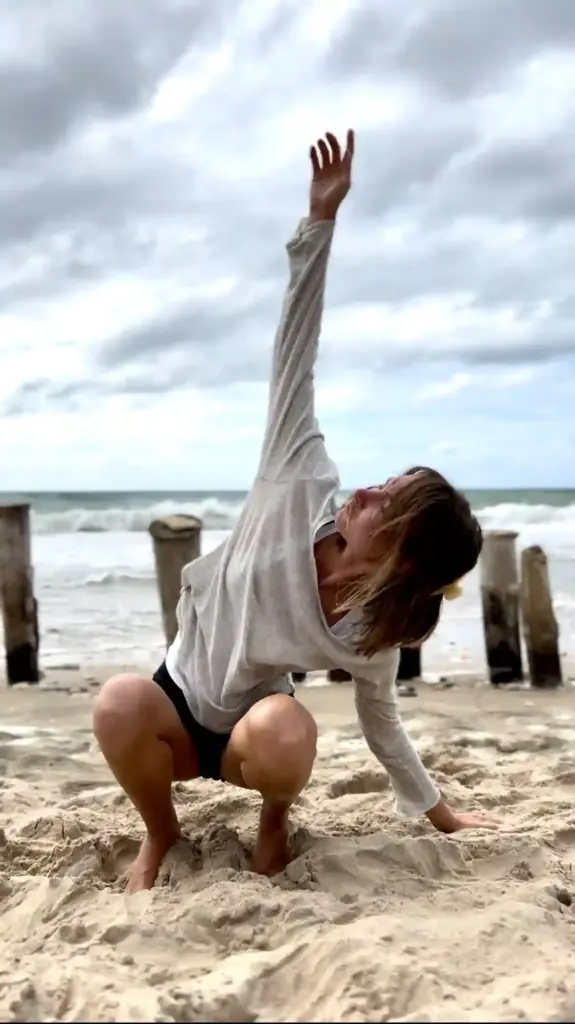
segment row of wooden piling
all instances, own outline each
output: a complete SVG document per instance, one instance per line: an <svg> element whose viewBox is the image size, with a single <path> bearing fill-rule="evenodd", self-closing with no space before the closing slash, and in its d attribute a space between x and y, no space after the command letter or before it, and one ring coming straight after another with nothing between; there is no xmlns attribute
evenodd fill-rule
<svg viewBox="0 0 575 1024"><path fill-rule="evenodd" d="M518 561L516 547L517 533L513 531L486 531L480 563L481 600L487 667L490 682L496 686L523 681L525 677L521 638L522 632L531 685L538 688L554 688L562 684L558 625L553 607L546 554L538 545L524 548ZM0 603L3 621L7 680L9 684L39 681L39 656L38 604L34 596L30 533L30 508L28 504L0 506ZM164 633L167 646L171 644L177 632L176 609L180 593L182 567L199 556L202 524L195 516L177 515L154 520L150 525ZM398 678L403 681L421 677L421 648L402 648ZM344 671L335 669L328 674L332 681L341 682L350 678ZM294 674L294 681L304 681L305 673Z"/></svg>

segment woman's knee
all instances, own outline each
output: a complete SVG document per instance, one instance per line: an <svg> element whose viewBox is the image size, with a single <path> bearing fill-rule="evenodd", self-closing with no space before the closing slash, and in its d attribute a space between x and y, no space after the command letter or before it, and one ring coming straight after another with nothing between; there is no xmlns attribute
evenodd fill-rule
<svg viewBox="0 0 575 1024"><path fill-rule="evenodd" d="M149 703L147 696L148 687L157 685L135 674L123 673L112 677L104 684L96 699L93 711L93 732L103 752L119 746L131 745L138 736L149 729L151 722L145 711Z"/></svg>
<svg viewBox="0 0 575 1024"><path fill-rule="evenodd" d="M111 678L102 688L96 701L93 714L93 730L101 750L109 764L116 766L121 763L148 764L155 748L169 746L172 755L174 780L195 778L198 772L197 755L189 735L184 727L174 706L160 686L152 680L133 674L121 674Z"/></svg>
<svg viewBox="0 0 575 1024"><path fill-rule="evenodd" d="M228 757L240 767L244 784L249 788L259 789L264 795L295 797L307 783L315 761L317 746L317 725L310 713L296 700L284 694L277 694L263 699L253 706L235 728L228 746Z"/></svg>

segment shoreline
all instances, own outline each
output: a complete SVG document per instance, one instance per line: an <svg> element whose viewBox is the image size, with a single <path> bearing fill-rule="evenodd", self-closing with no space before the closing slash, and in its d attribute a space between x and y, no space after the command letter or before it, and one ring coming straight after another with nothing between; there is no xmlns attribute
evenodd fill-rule
<svg viewBox="0 0 575 1024"><path fill-rule="evenodd" d="M415 696L398 694L401 716L407 721L418 714L419 702L423 703L425 709L446 707L465 713L465 709L484 709L494 704L498 712L505 711L522 715L521 707L538 708L544 716L554 709L575 706L575 676L564 681L563 686L554 690L532 689L528 683L492 686L484 676L475 674L462 678L444 676L438 683L414 679ZM102 683L116 672L129 670L116 665L93 666L85 673L74 668L47 673L39 684L20 683L10 687L0 677L0 691L2 695L2 708L0 712L0 731L2 720L16 722L18 715L28 716L37 711L40 718L47 713L65 721L73 719L83 710L90 709ZM356 717L353 701L353 686L350 682L332 683L325 677L325 673L317 672L307 682L294 686L297 697L313 714L318 714L321 720L335 718L345 722ZM473 731L474 725L468 722L466 726Z"/></svg>
<svg viewBox="0 0 575 1024"><path fill-rule="evenodd" d="M38 684L22 683L8 687L3 666L0 670L0 691L6 693L29 689L30 692L59 691L66 693L94 693L111 676L124 672L134 672L148 677L153 672L156 662L136 665L130 662L91 662L83 666L79 661L72 660L42 669L42 678ZM422 678L412 680L417 692L456 688L474 688L483 687L495 691L543 693L551 694L575 686L575 658L564 655L562 659L563 685L558 691L531 688L527 672L523 683L503 684L496 688L490 684L485 671L474 667L458 670L448 668L444 671L423 671ZM330 683L325 671L312 671L307 674L306 680L295 684L296 693L319 688L350 689L350 682Z"/></svg>

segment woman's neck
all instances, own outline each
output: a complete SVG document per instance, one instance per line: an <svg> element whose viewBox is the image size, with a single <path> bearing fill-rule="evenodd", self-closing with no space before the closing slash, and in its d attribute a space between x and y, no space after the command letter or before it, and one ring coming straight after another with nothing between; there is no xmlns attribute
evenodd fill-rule
<svg viewBox="0 0 575 1024"><path fill-rule="evenodd" d="M328 625L332 626L347 613L336 611L341 600L339 590L341 585L337 578L337 571L340 565L342 548L340 534L334 533L314 543L314 557L316 569L316 575L320 600L323 613Z"/></svg>

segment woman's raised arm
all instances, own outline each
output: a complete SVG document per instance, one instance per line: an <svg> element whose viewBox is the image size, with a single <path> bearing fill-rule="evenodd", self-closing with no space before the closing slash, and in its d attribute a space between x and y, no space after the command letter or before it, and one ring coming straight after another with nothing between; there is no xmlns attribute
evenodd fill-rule
<svg viewBox="0 0 575 1024"><path fill-rule="evenodd" d="M259 472L260 477L277 479L294 471L298 456L312 448L315 441L323 449L323 439L315 420L313 375L321 326L327 266L337 212L351 185L351 172L354 149L354 134L350 130L343 153L336 137L329 133L310 149L312 174L308 217L301 222L295 235L287 247L290 264L290 277L274 346L267 424Z"/></svg>

